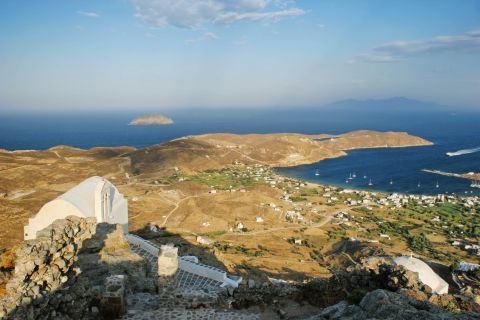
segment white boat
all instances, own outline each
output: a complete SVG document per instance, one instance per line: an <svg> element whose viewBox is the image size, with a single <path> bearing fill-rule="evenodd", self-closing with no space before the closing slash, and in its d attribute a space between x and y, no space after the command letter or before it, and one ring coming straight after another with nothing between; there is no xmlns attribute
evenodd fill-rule
<svg viewBox="0 0 480 320"><path fill-rule="evenodd" d="M421 187L421 183L419 182L418 181L417 187L420 188Z"/></svg>
<svg viewBox="0 0 480 320"><path fill-rule="evenodd" d="M348 179L351 180L353 179L352 175L350 172Z"/></svg>
<svg viewBox="0 0 480 320"><path fill-rule="evenodd" d="M473 180L470 186L470 187L475 188L480 188L480 182L476 180L474 182Z"/></svg>
<svg viewBox="0 0 480 320"><path fill-rule="evenodd" d="M462 155L478 152L480 151L480 147L476 147L478 148L466 149L460 150L453 152L447 152L446 155L450 157Z"/></svg>
<svg viewBox="0 0 480 320"><path fill-rule="evenodd" d="M393 180L391 178L390 183L390 185L393 185Z"/></svg>
<svg viewBox="0 0 480 320"><path fill-rule="evenodd" d="M320 176L319 170L317 169L315 173L315 176Z"/></svg>
<svg viewBox="0 0 480 320"><path fill-rule="evenodd" d="M367 179L367 175L365 175L364 174L363 179Z"/></svg>
<svg viewBox="0 0 480 320"><path fill-rule="evenodd" d="M371 186L374 184L372 182L370 178L368 185Z"/></svg>
<svg viewBox="0 0 480 320"><path fill-rule="evenodd" d="M437 188L439 188L439 184L437 180L436 187Z"/></svg>
<svg viewBox="0 0 480 320"><path fill-rule="evenodd" d="M354 172L352 176L352 178L356 178L356 173Z"/></svg>

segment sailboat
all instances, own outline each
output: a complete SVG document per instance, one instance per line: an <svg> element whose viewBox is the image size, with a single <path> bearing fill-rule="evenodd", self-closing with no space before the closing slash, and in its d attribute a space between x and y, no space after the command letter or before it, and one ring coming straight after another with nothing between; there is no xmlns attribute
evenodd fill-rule
<svg viewBox="0 0 480 320"><path fill-rule="evenodd" d="M350 172L348 179L351 180L353 179L352 175Z"/></svg>
<svg viewBox="0 0 480 320"><path fill-rule="evenodd" d="M363 179L367 179L367 176L366 173L363 177Z"/></svg>
<svg viewBox="0 0 480 320"><path fill-rule="evenodd" d="M320 176L320 175L318 168L315 172L315 176Z"/></svg>
<svg viewBox="0 0 480 320"><path fill-rule="evenodd" d="M436 187L437 188L439 188L439 184L437 180Z"/></svg>
<svg viewBox="0 0 480 320"><path fill-rule="evenodd" d="M371 186L374 184L372 182L370 178L368 185Z"/></svg>
<svg viewBox="0 0 480 320"><path fill-rule="evenodd" d="M354 172L352 176L352 178L356 178L356 173Z"/></svg>
<svg viewBox="0 0 480 320"><path fill-rule="evenodd" d="M471 183L470 187L475 188L480 188L480 182L476 180L475 180Z"/></svg>
<svg viewBox="0 0 480 320"><path fill-rule="evenodd" d="M391 178L390 183L390 185L393 185L393 180Z"/></svg>
<svg viewBox="0 0 480 320"><path fill-rule="evenodd" d="M419 182L418 181L417 187L420 188L421 187L421 183Z"/></svg>

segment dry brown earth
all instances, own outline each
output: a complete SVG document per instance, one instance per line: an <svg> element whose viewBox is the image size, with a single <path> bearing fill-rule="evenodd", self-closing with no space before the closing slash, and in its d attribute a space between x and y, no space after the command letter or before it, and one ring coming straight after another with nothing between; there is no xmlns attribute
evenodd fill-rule
<svg viewBox="0 0 480 320"><path fill-rule="evenodd" d="M184 240L196 245L195 235L207 236L226 232L218 238L224 243L229 243L235 248L245 247L250 254L239 254L232 250L222 251L215 248L203 249L208 251L232 271L243 272L240 266L247 266L261 273L276 275L287 273L299 276L329 274L327 270L312 259L310 255L311 249L303 246L293 246L287 243L288 238L306 237L320 245L324 242L328 219L339 208L316 205L319 214L308 213L305 217L314 225L310 228L286 222L283 214L294 205L279 200L281 191L258 183L246 188L246 192L231 193L223 191L212 195L208 186L189 181L175 182L165 185L155 183L155 179L164 179L177 170L190 173L212 169L220 169L237 162L275 166L289 166L315 162L328 158L344 156L348 150L360 148L418 146L432 144L426 140L403 133L359 131L336 136L324 135L281 134L249 135L215 134L187 137L139 150L129 147L98 148L83 150L66 146L59 146L43 151L0 151L0 247L11 247L23 239L23 225L46 203L91 175L103 176L112 181L129 200L130 231L142 230L149 223L166 227L169 232L179 234ZM249 229L247 233L229 232L239 221ZM282 207L282 214L260 204L276 203ZM259 251L259 243L265 247L258 257L250 253ZM255 216L263 216L264 222L259 224L255 220Z"/></svg>

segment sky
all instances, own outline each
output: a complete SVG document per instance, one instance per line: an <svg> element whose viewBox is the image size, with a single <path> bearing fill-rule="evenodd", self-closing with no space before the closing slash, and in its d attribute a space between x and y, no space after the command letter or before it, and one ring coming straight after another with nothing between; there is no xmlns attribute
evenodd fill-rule
<svg viewBox="0 0 480 320"><path fill-rule="evenodd" d="M237 108L317 106L343 99L386 98L396 96L480 109L480 0L297 0L84 0L80 1L48 0L1 0L0 5L0 110L125 110L148 109L157 110L198 107Z"/></svg>

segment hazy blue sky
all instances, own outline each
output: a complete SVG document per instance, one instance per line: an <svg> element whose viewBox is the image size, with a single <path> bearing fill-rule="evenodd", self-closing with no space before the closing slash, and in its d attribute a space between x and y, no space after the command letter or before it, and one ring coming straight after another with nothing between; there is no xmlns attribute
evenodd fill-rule
<svg viewBox="0 0 480 320"><path fill-rule="evenodd" d="M66 1L61 0L1 0L0 5L0 109L125 109L148 108L161 110L174 107L209 106L219 107L312 106L347 98L376 98L399 96L480 108L480 0L312 0L308 1L270 0L115 0Z"/></svg>

